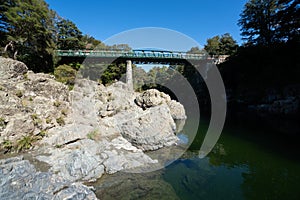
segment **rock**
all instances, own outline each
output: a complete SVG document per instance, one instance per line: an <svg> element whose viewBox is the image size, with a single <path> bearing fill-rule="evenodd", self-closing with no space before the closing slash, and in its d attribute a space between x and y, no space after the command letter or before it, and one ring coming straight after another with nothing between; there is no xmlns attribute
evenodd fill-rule
<svg viewBox="0 0 300 200"><path fill-rule="evenodd" d="M91 140L84 140L72 143L67 146L53 149L53 148L47 150L48 153L52 155L48 156L37 156L37 159L43 162L47 163L51 166L50 171L57 174L67 180L72 181L82 180L87 181L94 180L101 177L104 172L104 166L102 165L103 159L99 154L102 152L101 147Z"/></svg>
<svg viewBox="0 0 300 200"><path fill-rule="evenodd" d="M151 89L144 92L140 95L136 97L135 101L137 105L145 109L151 107L152 107L163 104L164 103L171 101L170 97L167 95L155 89Z"/></svg>
<svg viewBox="0 0 300 200"><path fill-rule="evenodd" d="M16 140L23 136L24 136L30 133L33 133L35 129L34 123L30 115L18 113L16 114L8 120L6 127L2 133L2 135L7 137L11 140Z"/></svg>
<svg viewBox="0 0 300 200"><path fill-rule="evenodd" d="M122 137L121 136L112 140L110 144L111 146L108 150L104 151L104 154L106 154L107 158L103 163L108 174L112 174L121 171L139 172L142 170L141 169L145 168L149 165L155 164L158 162L155 160L153 160L142 152L140 149L138 149Z"/></svg>
<svg viewBox="0 0 300 200"><path fill-rule="evenodd" d="M96 190L96 195L104 199L120 199L124 200L137 199L155 199L174 200L178 200L180 199L171 185L162 178L161 170L149 173L118 173L108 176L103 177L102 179L93 184Z"/></svg>
<svg viewBox="0 0 300 200"><path fill-rule="evenodd" d="M35 167L27 160L25 160L21 157L15 157L7 159L0 160L0 199L62 199L66 198L77 199L97 199L94 193L86 186L78 182L72 183L63 179L55 174L47 172L42 172L36 171Z"/></svg>
<svg viewBox="0 0 300 200"><path fill-rule="evenodd" d="M0 57L0 71L1 75L0 84L0 119L5 120L5 126L0 127L0 142L7 140L11 141L14 145L22 136L38 136L42 131L44 135L48 130L56 126L60 126L68 122L68 118L66 116L69 112L70 108L69 101L69 92L67 86L61 83L55 81L53 76L40 73L36 74L31 71L28 71L25 64L14 60Z"/></svg>
<svg viewBox="0 0 300 200"><path fill-rule="evenodd" d="M180 103L173 100L167 103L169 107L171 114L172 118L175 120L182 120L187 118L185 112L185 110L182 104L180 104Z"/></svg>
<svg viewBox="0 0 300 200"><path fill-rule="evenodd" d="M72 181L76 181L80 180L89 181L95 180L101 177L104 172L111 174L124 170L134 170L135 168L142 167L149 164L155 163L158 161L153 160L120 136L109 142L106 140L96 141L88 139L79 140L56 149L51 148L44 151L51 155L43 156L37 156L37 160L48 163L51 166L50 171L57 174L67 180Z"/></svg>
<svg viewBox="0 0 300 200"><path fill-rule="evenodd" d="M142 93L141 95L137 96L135 100L136 104L144 109L164 104L166 104L168 105L171 112L172 117L174 120L179 119L186 119L186 116L184 107L180 103L175 101L176 100L171 100L170 96L166 94L155 89L151 89Z"/></svg>
<svg viewBox="0 0 300 200"><path fill-rule="evenodd" d="M23 63L16 60L11 59L7 58L0 57L0 75L1 79L7 79L16 78L23 75L27 73L28 69L26 65Z"/></svg>
<svg viewBox="0 0 300 200"><path fill-rule="evenodd" d="M178 139L174 133L176 130L176 126L170 114L169 107L165 105L161 105L146 110L142 112L133 112L129 113L131 117L125 116L127 115L116 116L118 122L119 122L118 126L123 137L127 139L131 143L135 146L145 151L154 150L161 148L165 146L169 146L175 144Z"/></svg>

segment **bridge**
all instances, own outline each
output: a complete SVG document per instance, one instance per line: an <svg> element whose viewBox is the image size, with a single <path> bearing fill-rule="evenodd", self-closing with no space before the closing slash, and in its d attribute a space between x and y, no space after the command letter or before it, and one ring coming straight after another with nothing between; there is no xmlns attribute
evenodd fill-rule
<svg viewBox="0 0 300 200"><path fill-rule="evenodd" d="M128 51L118 50L57 50L56 53L57 56L62 58L75 60L83 62L86 59L91 62L100 62L98 61L113 63L111 62L122 63L127 63L126 68L127 68L126 75L126 81L129 89L133 91L132 70L132 62L139 64L167 64L172 65L196 63L200 63L209 59L208 54L196 54L184 52L176 51L147 50L132 50Z"/></svg>
<svg viewBox="0 0 300 200"><path fill-rule="evenodd" d="M171 51L149 50L132 50L128 51L116 50L57 50L57 56L62 57L87 57L108 58L116 58L139 59L175 59L182 60L180 59L191 60L202 60L208 57L206 54L196 54L184 52L176 51Z"/></svg>

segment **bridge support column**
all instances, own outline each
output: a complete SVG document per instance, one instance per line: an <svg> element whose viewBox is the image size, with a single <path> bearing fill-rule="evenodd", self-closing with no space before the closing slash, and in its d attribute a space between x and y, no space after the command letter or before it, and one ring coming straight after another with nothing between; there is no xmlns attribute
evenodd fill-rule
<svg viewBox="0 0 300 200"><path fill-rule="evenodd" d="M132 62L131 60L127 60L126 63L126 83L129 90L129 91L133 91L133 83L132 68Z"/></svg>

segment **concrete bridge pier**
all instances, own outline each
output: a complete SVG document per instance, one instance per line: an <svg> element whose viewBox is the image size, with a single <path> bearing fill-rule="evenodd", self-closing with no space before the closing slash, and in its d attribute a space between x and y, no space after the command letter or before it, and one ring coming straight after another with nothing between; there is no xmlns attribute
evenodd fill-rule
<svg viewBox="0 0 300 200"><path fill-rule="evenodd" d="M127 60L126 63L126 83L129 91L133 92L133 82L132 67L132 62L131 60Z"/></svg>

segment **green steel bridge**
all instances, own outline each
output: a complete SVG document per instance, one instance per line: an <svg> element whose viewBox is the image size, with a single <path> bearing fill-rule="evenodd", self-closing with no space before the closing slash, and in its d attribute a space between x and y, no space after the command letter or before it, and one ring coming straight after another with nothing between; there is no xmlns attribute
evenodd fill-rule
<svg viewBox="0 0 300 200"><path fill-rule="evenodd" d="M59 57L67 59L76 59L83 60L87 58L91 60L97 60L115 62L123 62L127 60L130 60L136 63L149 63L170 64L175 64L186 63L186 61L202 61L207 59L209 57L205 54L194 54L185 52L173 51L148 50L132 50L128 51L116 50L57 50L55 54Z"/></svg>

